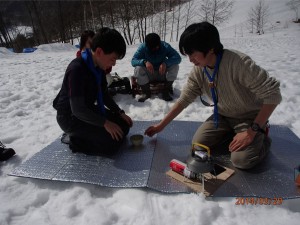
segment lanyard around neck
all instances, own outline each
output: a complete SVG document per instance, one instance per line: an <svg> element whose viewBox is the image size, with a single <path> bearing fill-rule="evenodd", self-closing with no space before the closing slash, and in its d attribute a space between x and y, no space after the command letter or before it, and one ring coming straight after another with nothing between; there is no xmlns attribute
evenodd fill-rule
<svg viewBox="0 0 300 225"><path fill-rule="evenodd" d="M91 51L90 49L86 49L86 51L82 52L81 56L90 70L91 70L94 75L96 79L97 85L97 101L98 107L99 107L102 114L105 115L105 108L103 98L103 94L101 88L102 80L102 76L104 76L103 71L102 71L98 68L96 68L93 62Z"/></svg>
<svg viewBox="0 0 300 225"><path fill-rule="evenodd" d="M206 75L209 80L209 82L214 84L214 82L216 75L218 72L220 63L222 56L222 55L220 52L217 56L217 58L215 66L212 77L207 70L207 68L205 65L204 70L204 71Z"/></svg>
<svg viewBox="0 0 300 225"><path fill-rule="evenodd" d="M218 109L217 105L218 101L216 93L216 86L214 82L215 82L215 78L218 72L220 63L221 62L222 54L223 53L219 53L217 56L217 58L214 70L212 76L208 72L206 67L204 67L204 72L206 75L209 81L209 85L212 97L214 104L214 120L215 128L218 128Z"/></svg>

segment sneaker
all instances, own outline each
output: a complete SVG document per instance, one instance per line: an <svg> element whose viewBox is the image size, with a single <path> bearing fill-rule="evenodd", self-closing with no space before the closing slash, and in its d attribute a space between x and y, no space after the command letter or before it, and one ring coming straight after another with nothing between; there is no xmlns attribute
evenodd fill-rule
<svg viewBox="0 0 300 225"><path fill-rule="evenodd" d="M70 138L68 134L67 133L63 133L61 137L61 142L65 144L69 144L70 142Z"/></svg>
<svg viewBox="0 0 300 225"><path fill-rule="evenodd" d="M144 102L148 99L151 98L151 95L146 94L142 94L140 98L139 97L138 102Z"/></svg>
<svg viewBox="0 0 300 225"><path fill-rule="evenodd" d="M81 142L78 138L71 136L69 138L69 145L70 151L71 149L73 153L77 152L81 152L83 148L83 145L82 140Z"/></svg>
<svg viewBox="0 0 300 225"><path fill-rule="evenodd" d="M15 156L15 151L11 148L6 148L6 146L1 143L3 142L0 142L0 161L5 161L12 157L14 154Z"/></svg>
<svg viewBox="0 0 300 225"><path fill-rule="evenodd" d="M71 149L73 153L79 152L84 153L86 153L92 149L93 149L93 146L91 142L87 140L80 138L72 136L70 136L69 147L70 151Z"/></svg>
<svg viewBox="0 0 300 225"><path fill-rule="evenodd" d="M168 101L172 101L173 99L170 95L168 89L166 92L165 90L162 94L162 96L163 100Z"/></svg>

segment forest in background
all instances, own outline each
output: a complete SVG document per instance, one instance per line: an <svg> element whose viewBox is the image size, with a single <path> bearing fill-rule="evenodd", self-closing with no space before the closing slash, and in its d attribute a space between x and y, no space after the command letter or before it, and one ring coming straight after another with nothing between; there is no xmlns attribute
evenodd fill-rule
<svg viewBox="0 0 300 225"><path fill-rule="evenodd" d="M88 29L96 31L102 27L106 26L117 29L124 37L128 45L143 42L147 33L156 32L161 36L162 40L169 41L178 41L181 31L185 29L190 24L192 20L203 21L207 21L218 26L219 25L226 22L231 16L234 3L234 0L76 0L78 1L64 0L45 1L39 0L28 0L26 1L0 1L0 47L12 48L16 52L22 52L23 48L33 47L38 45L59 42L73 44L73 40L79 37L83 31ZM249 9L248 28L249 32L263 34L264 32L264 27L268 20L268 6L264 0L257 0L256 5ZM289 7L295 11L297 19L300 0L289 0ZM19 27L25 27L26 31L20 31Z"/></svg>
<svg viewBox="0 0 300 225"><path fill-rule="evenodd" d="M129 0L111 1L112 0L80 1L34 1L0 1L0 44L2 47L13 48L17 52L26 47L31 47L49 43L60 42L66 43L72 42L74 38L79 37L82 31L89 29L96 31L101 27L108 26L119 30L123 35L126 40L127 44L132 44L137 40L142 43L147 32L157 32L162 35L164 27L158 24L153 24L155 19L153 15L162 12L166 13L170 11L177 5L183 4L187 0L173 0L159 1L137 0L133 1ZM17 28L23 26L31 29L27 30L26 35ZM161 18L160 24L165 24L164 18Z"/></svg>
<svg viewBox="0 0 300 225"><path fill-rule="evenodd" d="M75 38L79 37L82 31L89 29L95 31L104 26L108 26L116 29L122 33L128 45L144 41L145 35L150 32L157 32L165 41L169 32L168 41L178 41L180 30L188 25L195 12L195 1L187 0L97 0L63 1L59 0L53 1L30 0L32 1L0 1L0 46L9 48L13 48L15 52L20 52L23 48L36 46L55 42L72 43ZM219 11L224 14L233 4L232 0L202 0L206 8L213 2L217 3L216 7L222 6ZM25 34L18 29L21 25L30 28ZM221 15L214 15L212 19L217 23L219 19L217 17L225 17ZM203 11L202 18L206 17L210 14ZM224 3L230 7L224 7ZM198 12L197 16L202 17Z"/></svg>

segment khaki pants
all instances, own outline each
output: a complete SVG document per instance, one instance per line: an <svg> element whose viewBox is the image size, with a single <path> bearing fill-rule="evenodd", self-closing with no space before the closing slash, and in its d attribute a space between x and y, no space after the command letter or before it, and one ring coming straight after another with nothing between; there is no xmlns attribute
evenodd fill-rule
<svg viewBox="0 0 300 225"><path fill-rule="evenodd" d="M219 116L219 124L217 129L215 128L213 118L213 114L198 128L193 138L192 143L200 143L207 146L211 148L213 154L214 151L218 151L218 149L214 149L217 145L221 143L230 133L235 134L240 132L245 131L249 128L254 119L244 120L246 119L235 119L222 116ZM257 132L257 133L252 143L243 149L239 151L231 153L231 161L234 166L241 169L248 169L253 167L261 161L266 156L270 149L271 139L261 132Z"/></svg>
<svg viewBox="0 0 300 225"><path fill-rule="evenodd" d="M175 81L177 77L179 69L179 67L178 63L167 68L166 73L167 74L161 75L160 75L158 70L155 70L153 74L151 74L147 71L146 67L139 66L135 67L134 74L134 75L137 79L137 83L140 85L144 85L150 82L156 81L158 82Z"/></svg>

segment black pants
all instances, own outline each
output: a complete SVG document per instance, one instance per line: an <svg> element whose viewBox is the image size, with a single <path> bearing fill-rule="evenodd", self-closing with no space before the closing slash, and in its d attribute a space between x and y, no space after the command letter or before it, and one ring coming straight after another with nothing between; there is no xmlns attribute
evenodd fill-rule
<svg viewBox="0 0 300 225"><path fill-rule="evenodd" d="M74 116L63 114L57 113L57 121L62 130L70 136L70 149L74 152L81 152L90 155L95 155L110 156L114 154L118 151L120 146L124 140L129 131L129 126L119 115L113 114L108 110L106 110L106 115L107 119L119 125L122 130L124 134L123 138L119 141L112 139L111 135L107 132L105 128L92 125L78 119Z"/></svg>

